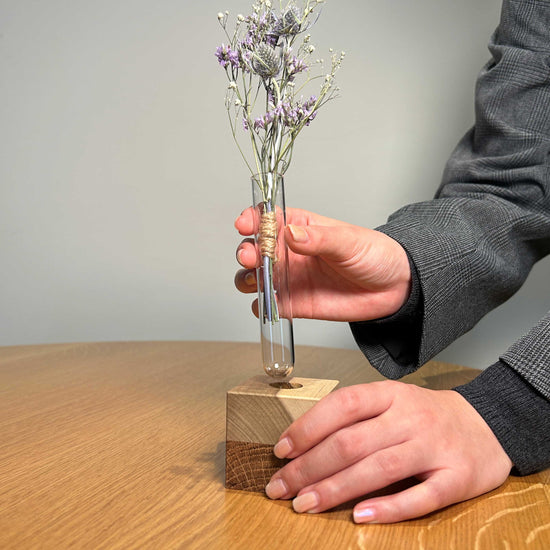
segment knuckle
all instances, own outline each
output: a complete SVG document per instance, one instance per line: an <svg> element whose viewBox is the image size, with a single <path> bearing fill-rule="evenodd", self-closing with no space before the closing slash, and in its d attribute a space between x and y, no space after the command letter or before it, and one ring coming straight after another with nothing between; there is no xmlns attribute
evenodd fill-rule
<svg viewBox="0 0 550 550"><path fill-rule="evenodd" d="M299 492L299 490L311 483L308 469L302 465L299 460L293 460L285 466L282 476L291 493L295 494Z"/></svg>
<svg viewBox="0 0 550 550"><path fill-rule="evenodd" d="M340 389L335 392L335 396L338 400L337 404L340 409L347 417L354 418L360 417L364 407L364 394L362 386L351 386L349 387Z"/></svg>
<svg viewBox="0 0 550 550"><path fill-rule="evenodd" d="M406 465L405 465L403 456L399 453L392 450L387 450L379 452L372 457L380 474L387 483L392 483L401 480L403 477L403 473Z"/></svg>
<svg viewBox="0 0 550 550"><path fill-rule="evenodd" d="M412 386L408 384L394 380L382 380L384 381L375 382L374 384L378 385L386 391L392 394L392 395L399 396L404 393L410 390Z"/></svg>
<svg viewBox="0 0 550 550"><path fill-rule="evenodd" d="M449 504L449 500L448 495L449 491L448 487L440 483L428 481L424 482L426 499L432 509L439 509Z"/></svg>
<svg viewBox="0 0 550 550"><path fill-rule="evenodd" d="M332 442L333 449L335 454L343 463L348 464L356 462L360 458L362 457L362 451L361 440L358 434L353 430L348 429L346 430L340 430L333 435Z"/></svg>
<svg viewBox="0 0 550 550"><path fill-rule="evenodd" d="M409 409L407 415L404 415L400 421L400 429L403 436L415 440L417 440L422 434L431 433L438 424L438 420L434 414L420 406L411 410ZM444 445L444 441L440 441L439 450Z"/></svg>
<svg viewBox="0 0 550 550"><path fill-rule="evenodd" d="M424 404L420 404L414 409L414 413L411 417L411 419L417 427L424 427L430 429L437 425L438 417L436 411L429 407Z"/></svg>
<svg viewBox="0 0 550 550"><path fill-rule="evenodd" d="M342 497L342 486L334 480L328 479L314 487L319 496L320 502L320 508L325 509L331 508L340 504L346 499Z"/></svg>
<svg viewBox="0 0 550 550"><path fill-rule="evenodd" d="M370 385L375 392L386 395L390 397L392 401L401 397L404 391L406 391L408 385L398 381L390 380L385 380L381 381L372 382Z"/></svg>

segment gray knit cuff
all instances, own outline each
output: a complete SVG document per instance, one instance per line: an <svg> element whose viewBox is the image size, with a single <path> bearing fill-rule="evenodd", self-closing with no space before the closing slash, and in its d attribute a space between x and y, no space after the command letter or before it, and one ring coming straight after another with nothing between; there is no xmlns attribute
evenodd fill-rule
<svg viewBox="0 0 550 550"><path fill-rule="evenodd" d="M459 393L475 408L489 426L512 461L516 473L520 475L528 475L544 469L550 466L550 402L521 377L517 372L502 361L499 361L484 371L472 381L454 389Z"/></svg>

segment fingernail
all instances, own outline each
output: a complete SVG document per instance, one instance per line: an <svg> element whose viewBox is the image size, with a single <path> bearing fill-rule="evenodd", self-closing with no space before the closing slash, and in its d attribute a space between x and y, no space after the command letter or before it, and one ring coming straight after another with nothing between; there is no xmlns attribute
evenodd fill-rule
<svg viewBox="0 0 550 550"><path fill-rule="evenodd" d="M288 490L284 481L280 478L275 478L270 481L265 488L265 491L268 497L275 500L280 499L288 493Z"/></svg>
<svg viewBox="0 0 550 550"><path fill-rule="evenodd" d="M304 228L298 226L290 225L288 227L294 241L298 242L299 243L304 243L308 241L309 237L307 233Z"/></svg>
<svg viewBox="0 0 550 550"><path fill-rule="evenodd" d="M278 442L274 447L273 451L276 456L281 459L285 458L289 455L292 450L292 446L290 440L286 437Z"/></svg>
<svg viewBox="0 0 550 550"><path fill-rule="evenodd" d="M241 257L243 252L242 248L237 250L236 258L238 262L238 263L242 265Z"/></svg>
<svg viewBox="0 0 550 550"><path fill-rule="evenodd" d="M356 508L353 513L353 516L355 523L376 523L376 519L375 512L372 508Z"/></svg>
<svg viewBox="0 0 550 550"><path fill-rule="evenodd" d="M312 491L303 494L295 498L292 503L294 511L298 513L303 513L308 512L312 513L319 504L319 497L317 493Z"/></svg>

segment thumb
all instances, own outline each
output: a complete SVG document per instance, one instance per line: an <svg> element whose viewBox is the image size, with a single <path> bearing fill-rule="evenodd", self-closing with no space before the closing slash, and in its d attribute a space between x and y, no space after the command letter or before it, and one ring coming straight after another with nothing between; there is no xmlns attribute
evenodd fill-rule
<svg viewBox="0 0 550 550"><path fill-rule="evenodd" d="M300 226L291 224L286 227L285 238L290 249L299 254L309 256L320 256L329 261L340 262L356 257L360 249L365 249L369 241L368 236L359 234L369 230L351 225L327 226Z"/></svg>

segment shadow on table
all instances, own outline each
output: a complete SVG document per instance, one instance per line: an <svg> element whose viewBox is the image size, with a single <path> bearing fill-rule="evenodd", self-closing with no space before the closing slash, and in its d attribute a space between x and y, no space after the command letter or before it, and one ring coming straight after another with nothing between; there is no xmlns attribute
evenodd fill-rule
<svg viewBox="0 0 550 550"><path fill-rule="evenodd" d="M212 451L204 452L197 457L197 465L191 467L180 464L174 464L168 468L168 472L177 476L186 476L199 475L202 477L208 477L211 481L216 482L223 486L225 479L225 441L221 441L217 445L216 449Z"/></svg>

